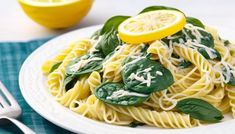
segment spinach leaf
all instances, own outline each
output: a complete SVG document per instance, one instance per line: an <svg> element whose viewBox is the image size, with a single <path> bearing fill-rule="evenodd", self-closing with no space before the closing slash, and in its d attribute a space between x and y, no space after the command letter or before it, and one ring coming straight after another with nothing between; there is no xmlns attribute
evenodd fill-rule
<svg viewBox="0 0 235 134"><path fill-rule="evenodd" d="M213 106L207 102L203 100L194 98L189 98L187 99L182 100L177 103L176 108L182 112L188 114L193 118L198 119L203 121L212 122L219 122L222 118L223 120L223 116L221 112Z"/></svg>
<svg viewBox="0 0 235 134"><path fill-rule="evenodd" d="M202 36L201 41L200 43L199 41L199 43L212 49L214 50L211 52L217 56L213 59L221 60L221 56L219 52L215 49L214 48L214 39L213 37L209 32L198 29L200 30L198 30ZM199 52L207 59L211 59L211 58L205 49L206 48L198 48L198 52ZM187 29L186 30L186 34L187 32L188 36L190 36L192 40L196 39L196 36L191 33L194 31Z"/></svg>
<svg viewBox="0 0 235 134"><path fill-rule="evenodd" d="M223 41L225 46L229 46L227 45L231 44L229 40L225 40Z"/></svg>
<svg viewBox="0 0 235 134"><path fill-rule="evenodd" d="M64 78L63 86L65 89L67 91L74 87L74 86L78 80L79 77L78 77L74 75L67 75L65 79Z"/></svg>
<svg viewBox="0 0 235 134"><path fill-rule="evenodd" d="M111 30L111 31L103 35L99 43L97 44L96 49L98 49L100 51L106 56L110 53L114 51L117 46L121 44L121 42L117 35L117 31L115 30Z"/></svg>
<svg viewBox="0 0 235 134"><path fill-rule="evenodd" d="M184 44L186 41L187 41L185 33L183 31L185 28L184 29L178 32L173 35L166 37L162 39L161 40L166 44L169 46L170 42L175 43L181 43L180 39L181 40L182 40Z"/></svg>
<svg viewBox="0 0 235 134"><path fill-rule="evenodd" d="M193 17L187 17L186 19L187 23L189 23L195 26L200 27L204 29L205 27L203 23L198 19Z"/></svg>
<svg viewBox="0 0 235 134"><path fill-rule="evenodd" d="M198 48L198 52L199 52L207 59L211 59L211 58L205 49L206 48ZM216 58L214 59L221 60L221 55L220 54L217 50L213 49L214 51L211 52L216 55Z"/></svg>
<svg viewBox="0 0 235 134"><path fill-rule="evenodd" d="M162 6L151 6L149 7L148 7L142 10L139 14L151 11L160 10L174 10L184 13L178 9L170 7Z"/></svg>
<svg viewBox="0 0 235 134"><path fill-rule="evenodd" d="M127 126L134 128L138 127L136 126L142 126L146 124L139 122L132 122Z"/></svg>
<svg viewBox="0 0 235 134"><path fill-rule="evenodd" d="M128 16L115 16L111 18L104 24L104 25L101 30L100 30L94 35L98 35L98 36L102 35L102 37L98 44L97 43L96 49L101 52L106 56L110 53L114 51L117 46L121 44L121 41L117 35L118 33L117 31L118 27L120 24L121 23L128 18L130 17Z"/></svg>
<svg viewBox="0 0 235 134"><path fill-rule="evenodd" d="M184 60L183 60L179 63L179 67L184 68L186 68L192 65L192 63L188 61Z"/></svg>
<svg viewBox="0 0 235 134"><path fill-rule="evenodd" d="M231 71L235 71L230 67L228 68L231 70L227 70L224 66L223 71L223 77L224 77L227 79L229 79L225 77L228 77L224 74L226 74L230 72L229 76L230 74L230 77L229 82L225 84L227 84L233 86L235 86L235 77Z"/></svg>
<svg viewBox="0 0 235 134"><path fill-rule="evenodd" d="M102 68L103 56L101 53L87 53L89 54L80 57L74 60L70 63L66 69L66 73L69 75L80 75L90 73L94 71L99 70ZM79 66L81 67L77 69L79 70L73 69L75 68L77 67L75 66Z"/></svg>
<svg viewBox="0 0 235 134"><path fill-rule="evenodd" d="M193 41L197 39L195 35L192 33L196 31L191 30L193 29L183 28L183 30L169 37L167 37L161 40L167 44L168 44L171 42L169 41L177 43L184 44L189 40L192 40L190 41L194 42L196 41ZM211 51L216 55L215 59L220 60L221 60L221 56L219 52L215 49L214 48L214 40L212 35L208 32L201 29L197 29L199 33L200 33L202 37L201 36L200 41L199 43L210 48L214 50L215 51ZM206 48L200 47L197 48L198 52L199 52L207 59L211 59L211 58L205 49Z"/></svg>
<svg viewBox="0 0 235 134"><path fill-rule="evenodd" d="M200 29L197 29L201 35L202 37L200 39L201 41L199 43L208 47L214 48L212 47L214 47L214 39L212 35L208 32ZM186 28L182 29L186 32L184 33L188 35L184 35L184 36L187 42L188 39L196 40L197 39L195 35L193 33L194 31L190 29Z"/></svg>
<svg viewBox="0 0 235 134"><path fill-rule="evenodd" d="M232 86L235 86L235 79L234 75L232 75L228 83L226 83Z"/></svg>
<svg viewBox="0 0 235 134"><path fill-rule="evenodd" d="M145 94L135 93L137 92L130 91L123 85L125 84L119 83L105 82L107 83L104 83L98 87L96 88L95 93L94 93L97 98L106 103L115 105L130 106L135 106L140 104L146 100L147 98L148 100L149 95Z"/></svg>
<svg viewBox="0 0 235 134"><path fill-rule="evenodd" d="M54 64L50 70L49 73L51 73L59 67L62 63L63 62L59 62L55 64Z"/></svg>
<svg viewBox="0 0 235 134"><path fill-rule="evenodd" d="M141 48L140 55L141 56L145 56L149 58L151 57L151 54L148 53L147 50L149 47L149 45L147 44L143 44L145 45Z"/></svg>
<svg viewBox="0 0 235 134"><path fill-rule="evenodd" d="M100 35L102 35L106 33L114 30L116 31L118 27L122 22L130 17L131 16L115 16L113 17L112 17L106 21L100 32Z"/></svg>
<svg viewBox="0 0 235 134"><path fill-rule="evenodd" d="M174 81L171 72L160 64L161 63L148 59L150 58L140 58L140 59L128 57L129 58L125 60L124 66L122 70L122 75L125 86L129 89L136 92L143 93L151 93L156 91L160 91L165 89L171 85L172 85ZM132 63L133 61L134 60L137 62Z"/></svg>
<svg viewBox="0 0 235 134"><path fill-rule="evenodd" d="M101 29L99 29L93 33L91 37L92 38L97 40L98 39L100 35Z"/></svg>

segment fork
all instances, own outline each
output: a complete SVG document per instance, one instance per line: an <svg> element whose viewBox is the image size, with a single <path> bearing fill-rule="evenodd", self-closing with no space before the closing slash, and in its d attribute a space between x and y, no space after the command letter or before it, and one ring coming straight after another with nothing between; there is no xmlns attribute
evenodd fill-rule
<svg viewBox="0 0 235 134"><path fill-rule="evenodd" d="M17 102L9 92L0 80L0 123L6 123L6 119L7 120L13 123L19 128L20 128L23 133L28 134L35 134L35 132L34 132L29 128L17 120L14 118L16 118L20 115L22 111L18 103Z"/></svg>

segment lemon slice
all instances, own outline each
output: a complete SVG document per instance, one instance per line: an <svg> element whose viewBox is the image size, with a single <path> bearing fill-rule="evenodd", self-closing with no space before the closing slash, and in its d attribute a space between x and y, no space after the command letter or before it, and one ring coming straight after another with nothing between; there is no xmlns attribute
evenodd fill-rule
<svg viewBox="0 0 235 134"><path fill-rule="evenodd" d="M87 14L91 7L93 3L93 0L18 0L18 1L26 14L33 20L38 23L44 26L51 28L66 28L74 25L81 21L82 18Z"/></svg>
<svg viewBox="0 0 235 134"><path fill-rule="evenodd" d="M136 44L162 39L163 38L176 33L182 29L186 23L186 19L183 13L179 12L180 11L168 10L159 10L155 11L151 11L146 13L140 14L134 17L132 17L126 20L122 23L120 25L118 29L119 35L122 40L127 43Z"/></svg>

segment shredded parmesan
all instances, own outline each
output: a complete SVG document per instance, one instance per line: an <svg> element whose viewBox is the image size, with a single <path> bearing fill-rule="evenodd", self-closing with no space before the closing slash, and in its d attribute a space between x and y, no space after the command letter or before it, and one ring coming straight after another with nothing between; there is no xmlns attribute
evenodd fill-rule
<svg viewBox="0 0 235 134"><path fill-rule="evenodd" d="M132 61L127 63L123 66L121 67L123 68L127 67L127 66L135 63L142 59L146 58L147 57L135 56L131 56L131 58L137 58L133 60Z"/></svg>
<svg viewBox="0 0 235 134"><path fill-rule="evenodd" d="M125 46L124 45L120 45L116 47L115 52L110 58L107 58L109 59L104 62L103 63L103 67L105 67L107 63L111 62L115 57L121 54L124 50Z"/></svg>
<svg viewBox="0 0 235 134"><path fill-rule="evenodd" d="M219 77L214 81L220 83L221 83L222 87L224 87L224 83L228 83L233 75L234 78L235 74L235 67L234 67L228 63L224 61L220 61L222 62L218 62L217 65L216 63L213 69L213 71L219 74Z"/></svg>
<svg viewBox="0 0 235 134"><path fill-rule="evenodd" d="M197 41L200 42L201 42L201 38L203 38L203 37L199 31L200 30L205 31L205 30L199 27L194 26L191 24L187 24L186 23L185 28L190 30L192 32L192 36L193 34L195 36Z"/></svg>
<svg viewBox="0 0 235 134"><path fill-rule="evenodd" d="M147 86L148 88L151 84L152 79L156 77L151 76L150 70L151 72L152 68L153 67L148 67L150 68L145 69L142 71L135 73L137 74L133 73L127 78L131 80L136 80L141 82L141 84L147 84ZM141 73L143 72L147 73L147 78L146 79L142 76L137 76Z"/></svg>
<svg viewBox="0 0 235 134"><path fill-rule="evenodd" d="M157 75L162 76L164 74L160 71L156 71L156 73Z"/></svg>
<svg viewBox="0 0 235 134"><path fill-rule="evenodd" d="M106 99L117 99L121 97L128 96L132 96L143 97L147 97L148 95L138 93L129 91L123 89L113 92L111 96L106 97Z"/></svg>
<svg viewBox="0 0 235 134"><path fill-rule="evenodd" d="M89 53L96 52L97 51L96 47L101 40L102 38L102 36L99 36L98 40L91 40L93 41L92 45L93 44L92 48L89 50Z"/></svg>
<svg viewBox="0 0 235 134"><path fill-rule="evenodd" d="M77 63L69 67L69 68L72 72L76 72L77 71L83 67L87 64L92 61L99 61L104 59L97 57L93 57L95 58L87 59L82 59Z"/></svg>
<svg viewBox="0 0 235 134"><path fill-rule="evenodd" d="M216 53L215 55L215 50L204 45L200 44L196 42L194 42L191 40L187 40L187 42L185 44L194 49L200 48L204 48L208 55L209 55L210 59L213 59L217 57Z"/></svg>

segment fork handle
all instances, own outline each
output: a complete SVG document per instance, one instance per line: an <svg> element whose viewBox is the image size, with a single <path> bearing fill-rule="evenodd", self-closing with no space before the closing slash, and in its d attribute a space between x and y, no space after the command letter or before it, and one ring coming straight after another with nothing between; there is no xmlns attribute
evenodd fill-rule
<svg viewBox="0 0 235 134"><path fill-rule="evenodd" d="M36 134L36 133L32 131L32 130L22 123L17 120L13 118L5 117L7 116L2 116L1 118L0 116L0 121L2 119L6 119L10 121L16 125L24 134Z"/></svg>

